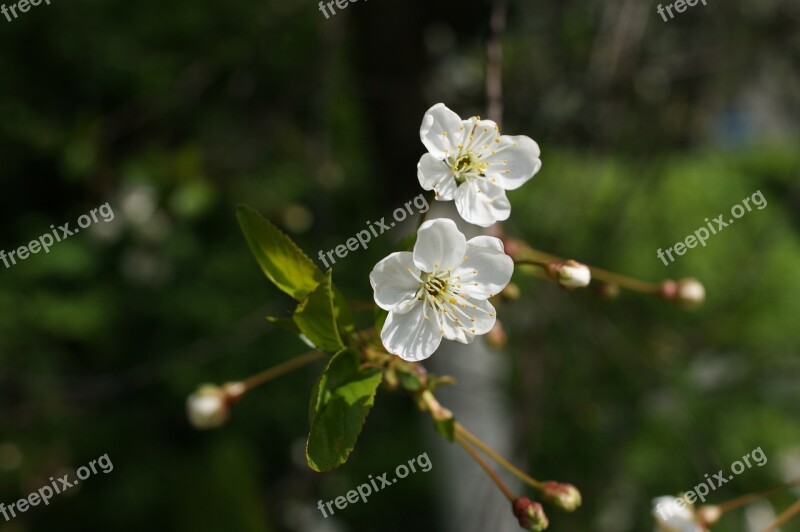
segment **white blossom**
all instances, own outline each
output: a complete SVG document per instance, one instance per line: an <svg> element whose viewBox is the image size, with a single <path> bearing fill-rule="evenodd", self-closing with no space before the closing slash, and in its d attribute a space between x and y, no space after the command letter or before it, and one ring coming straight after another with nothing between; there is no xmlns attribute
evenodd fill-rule
<svg viewBox="0 0 800 532"><path fill-rule="evenodd" d="M442 338L468 344L478 335L487 334L496 322L496 311L488 299L497 294L507 285L513 272L513 260L504 253L502 242L496 237L479 236L467 241L451 219L437 219L425 222L419 229L414 251L393 253L378 263L369 276L377 305L389 313L381 332L381 338L387 351L409 361L418 361L429 357L439 346Z"/></svg>
<svg viewBox="0 0 800 532"><path fill-rule="evenodd" d="M652 501L653 507L653 515L656 521L656 527L654 532L706 532L706 528L699 524L692 505L686 503L670 496L658 497Z"/></svg>
<svg viewBox="0 0 800 532"><path fill-rule="evenodd" d="M495 122L474 117L464 120L441 103L430 108L424 116L419 136L429 153L423 155L418 164L418 179L423 189L435 191L436 199L446 201L453 200L461 217L468 222L480 226L487 227L498 221L508 219L511 209L505 191L517 189L541 169L540 150L536 142L526 136L500 135L499 128Z"/></svg>

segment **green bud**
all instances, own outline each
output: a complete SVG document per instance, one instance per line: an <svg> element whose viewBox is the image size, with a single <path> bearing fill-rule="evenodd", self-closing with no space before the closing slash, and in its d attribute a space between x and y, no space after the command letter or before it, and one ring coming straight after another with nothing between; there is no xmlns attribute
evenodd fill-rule
<svg viewBox="0 0 800 532"><path fill-rule="evenodd" d="M561 508L566 511L571 512L575 510L581 505L582 501L581 495L578 489L574 486L570 484L549 481L543 483L541 494L543 499Z"/></svg>

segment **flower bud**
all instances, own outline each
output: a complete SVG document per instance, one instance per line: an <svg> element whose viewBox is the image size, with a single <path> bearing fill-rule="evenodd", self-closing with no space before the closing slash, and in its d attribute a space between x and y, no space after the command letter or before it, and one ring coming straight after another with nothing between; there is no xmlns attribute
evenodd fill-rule
<svg viewBox="0 0 800 532"><path fill-rule="evenodd" d="M574 485L552 481L543 482L541 493L543 499L566 511L571 512L577 509L582 504L582 498L578 489Z"/></svg>
<svg viewBox="0 0 800 532"><path fill-rule="evenodd" d="M229 414L229 406L228 397L225 391L220 387L213 385L205 385L200 387L197 391L189 396L187 400L187 415L191 425L198 429L210 429L217 428L223 425L227 419Z"/></svg>
<svg viewBox="0 0 800 532"><path fill-rule="evenodd" d="M489 346L496 349L502 349L507 345L508 337L506 332L500 320L497 320L491 330L486 334L486 340Z"/></svg>
<svg viewBox="0 0 800 532"><path fill-rule="evenodd" d="M707 527L714 525L720 518L722 514L721 510L718 506L712 505L706 505L696 508L695 514L700 522Z"/></svg>
<svg viewBox="0 0 800 532"><path fill-rule="evenodd" d="M565 288L570 289L585 287L589 285L591 281L591 273L589 268L585 265L572 260L568 260L563 263L550 263L547 268L548 273L551 278Z"/></svg>
<svg viewBox="0 0 800 532"><path fill-rule="evenodd" d="M525 497L520 497L513 502L513 510L514 514L518 519L520 527L531 532L539 532L548 528L549 522L540 503L531 500Z"/></svg>
<svg viewBox="0 0 800 532"><path fill-rule="evenodd" d="M697 280L693 278L686 278L678 281L666 280L661 285L659 295L665 300L675 302L687 309L693 309L698 307L705 301L705 290L703 285Z"/></svg>
<svg viewBox="0 0 800 532"><path fill-rule="evenodd" d="M703 284L693 278L686 278L678 281L677 299L679 303L689 308L695 308L701 306L705 299L705 290Z"/></svg>

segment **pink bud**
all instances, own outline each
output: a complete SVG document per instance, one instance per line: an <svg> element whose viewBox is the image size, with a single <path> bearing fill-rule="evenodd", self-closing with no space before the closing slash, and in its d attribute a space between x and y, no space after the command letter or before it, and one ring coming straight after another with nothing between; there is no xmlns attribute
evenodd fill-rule
<svg viewBox="0 0 800 532"><path fill-rule="evenodd" d="M514 501L512 506L514 514L518 519L520 527L531 532L539 532L548 528L549 522L545 513L540 503L531 500L525 497L520 497Z"/></svg>

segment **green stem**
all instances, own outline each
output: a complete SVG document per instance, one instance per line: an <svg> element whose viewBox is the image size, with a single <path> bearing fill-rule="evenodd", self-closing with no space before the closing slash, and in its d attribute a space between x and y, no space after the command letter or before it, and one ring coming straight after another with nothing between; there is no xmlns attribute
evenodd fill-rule
<svg viewBox="0 0 800 532"><path fill-rule="evenodd" d="M421 226L425 221L432 205L435 199L435 191L429 191L426 196L426 202L429 207L425 212L421 213L417 225L416 230L417 228L417 232Z"/></svg>
<svg viewBox="0 0 800 532"><path fill-rule="evenodd" d="M652 283L643 281L630 277L592 266L588 266L591 272L592 278L598 280L608 283L615 284L628 289L639 292L649 294L656 294L660 292L661 286L659 283ZM518 264L532 264L541 266L551 262L563 262L564 259L551 254L536 250L530 250L533 256L530 260L517 261Z"/></svg>
<svg viewBox="0 0 800 532"><path fill-rule="evenodd" d="M245 379L240 384L244 386L244 391L248 391L254 388L291 372L320 359L325 355L320 350L315 350L304 354Z"/></svg>
<svg viewBox="0 0 800 532"><path fill-rule="evenodd" d="M464 438L477 447L496 462L518 478L527 484L540 491L543 487L542 483L534 479L516 467L467 430L464 426L456 421L456 430L459 435Z"/></svg>
<svg viewBox="0 0 800 532"><path fill-rule="evenodd" d="M464 439L464 438L457 434L456 440L471 456L484 470L495 483L511 503L515 502L517 498L499 477L496 473Z"/></svg>

